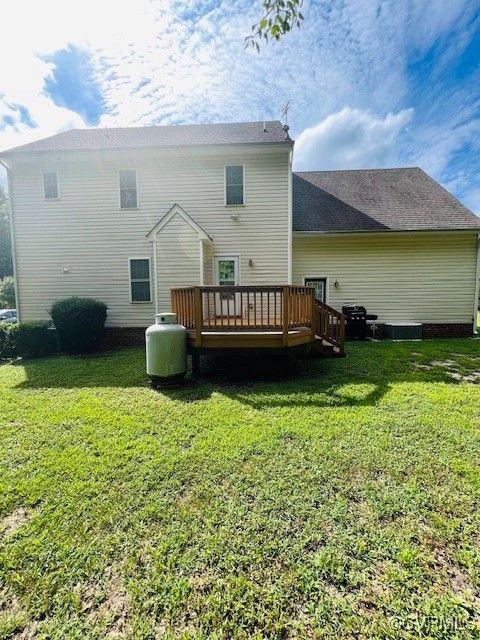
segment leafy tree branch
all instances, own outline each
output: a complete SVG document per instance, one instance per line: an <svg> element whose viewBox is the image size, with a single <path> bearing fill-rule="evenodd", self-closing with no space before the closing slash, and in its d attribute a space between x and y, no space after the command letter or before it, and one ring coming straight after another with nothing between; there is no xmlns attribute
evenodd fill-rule
<svg viewBox="0 0 480 640"><path fill-rule="evenodd" d="M251 46L259 51L261 42L268 43L269 40L279 40L294 27L300 27L304 18L301 9L303 4L303 0L262 0L262 5L263 11L259 22L252 26L252 33L245 38L245 47Z"/></svg>

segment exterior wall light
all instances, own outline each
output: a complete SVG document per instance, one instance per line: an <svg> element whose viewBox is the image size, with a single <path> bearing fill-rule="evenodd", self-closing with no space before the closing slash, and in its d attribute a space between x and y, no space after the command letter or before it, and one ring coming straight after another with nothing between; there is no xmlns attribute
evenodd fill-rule
<svg viewBox="0 0 480 640"><path fill-rule="evenodd" d="M340 284L337 278L334 283L334 287L338 289L340 286Z"/></svg>

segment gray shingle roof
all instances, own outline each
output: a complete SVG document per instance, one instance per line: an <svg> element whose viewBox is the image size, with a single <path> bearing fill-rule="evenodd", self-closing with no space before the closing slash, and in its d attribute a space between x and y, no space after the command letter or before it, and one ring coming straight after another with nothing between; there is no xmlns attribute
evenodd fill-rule
<svg viewBox="0 0 480 640"><path fill-rule="evenodd" d="M293 231L335 232L439 230L458 229L480 229L480 218L476 216L438 183L419 168L399 168L393 169L324 171L295 173L293 177Z"/></svg>
<svg viewBox="0 0 480 640"><path fill-rule="evenodd" d="M27 152L36 152L115 149L150 148L176 146L239 144L274 143L286 143L286 136L280 121L268 121L263 128L264 122L255 122L185 125L116 128L74 129L5 151L0 155Z"/></svg>

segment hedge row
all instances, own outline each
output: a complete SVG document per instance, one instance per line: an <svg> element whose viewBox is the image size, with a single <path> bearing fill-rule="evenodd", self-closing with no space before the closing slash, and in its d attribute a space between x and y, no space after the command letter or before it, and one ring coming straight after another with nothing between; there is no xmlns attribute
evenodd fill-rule
<svg viewBox="0 0 480 640"><path fill-rule="evenodd" d="M50 355L58 351L55 331L51 329L50 322L34 321L18 324L0 324L0 357L19 357L30 358Z"/></svg>
<svg viewBox="0 0 480 640"><path fill-rule="evenodd" d="M70 354L80 354L94 351L100 348L104 337L104 327L107 314L107 307L103 302L93 299L73 297L55 302L49 311L56 329L52 329L49 322L41 321L35 321L17 324L0 324L0 357L19 357L29 358L50 355L58 351Z"/></svg>

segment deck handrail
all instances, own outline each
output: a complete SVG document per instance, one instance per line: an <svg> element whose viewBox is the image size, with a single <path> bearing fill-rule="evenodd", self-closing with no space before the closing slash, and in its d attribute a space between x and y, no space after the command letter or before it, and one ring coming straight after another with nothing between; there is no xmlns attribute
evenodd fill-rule
<svg viewBox="0 0 480 640"><path fill-rule="evenodd" d="M177 314L178 322L195 334L195 346L201 346L203 332L233 331L271 331L283 333L283 342L286 346L289 331L299 327L310 327L312 331L312 341L316 335L329 342L343 351L345 320L343 315L331 307L316 300L312 286L276 285L249 285L229 286L207 285L209 286L177 287L171 289L172 311Z"/></svg>
<svg viewBox="0 0 480 640"><path fill-rule="evenodd" d="M339 349L340 353L344 353L345 331L345 316L340 312L327 304L315 299L314 304L314 331L316 335L325 340Z"/></svg>

